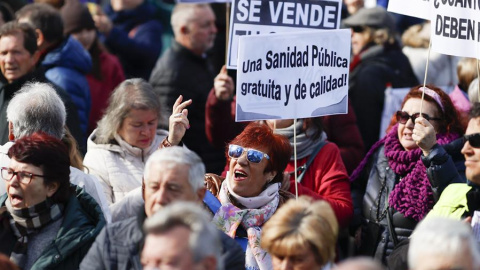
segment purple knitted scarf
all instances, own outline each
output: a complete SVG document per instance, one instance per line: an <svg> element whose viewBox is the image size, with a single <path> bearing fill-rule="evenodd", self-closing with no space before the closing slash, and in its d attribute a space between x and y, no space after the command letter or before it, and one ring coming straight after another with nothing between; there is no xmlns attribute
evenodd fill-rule
<svg viewBox="0 0 480 270"><path fill-rule="evenodd" d="M385 145L384 152L391 168L396 174L402 177L400 182L396 184L389 197L389 205L405 216L413 219L419 222L429 211L433 205L433 196L430 184L426 173L426 169L421 160L422 150L418 148L407 152L400 143L397 132L398 124L391 128L391 130L383 139L376 143L368 153L357 169L351 174L351 181L356 179L365 166L370 156L383 144ZM441 145L448 143L459 137L459 134L437 134L437 142Z"/></svg>

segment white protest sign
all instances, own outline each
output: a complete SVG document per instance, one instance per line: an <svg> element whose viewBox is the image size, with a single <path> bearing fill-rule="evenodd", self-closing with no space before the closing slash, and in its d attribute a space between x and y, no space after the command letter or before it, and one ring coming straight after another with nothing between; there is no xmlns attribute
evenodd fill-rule
<svg viewBox="0 0 480 270"><path fill-rule="evenodd" d="M338 29L340 24L341 0L239 0L235 0L232 5L231 22L229 37L227 61L227 67L230 69L236 69L238 52L238 37L246 35L254 35L306 31L310 31L313 29Z"/></svg>
<svg viewBox="0 0 480 270"><path fill-rule="evenodd" d="M480 38L480 3L475 0L431 0L433 3L431 35L432 50L440 53L465 57L479 58L478 45Z"/></svg>
<svg viewBox="0 0 480 270"><path fill-rule="evenodd" d="M236 121L245 121L271 119L283 119L304 118L336 114L347 113L348 108L348 82L351 30L349 29L323 31L319 30L307 32L240 37L236 92L237 101L236 114Z"/></svg>
<svg viewBox="0 0 480 270"><path fill-rule="evenodd" d="M430 20L431 16L432 4L433 0L389 0L388 5L388 11L414 17Z"/></svg>

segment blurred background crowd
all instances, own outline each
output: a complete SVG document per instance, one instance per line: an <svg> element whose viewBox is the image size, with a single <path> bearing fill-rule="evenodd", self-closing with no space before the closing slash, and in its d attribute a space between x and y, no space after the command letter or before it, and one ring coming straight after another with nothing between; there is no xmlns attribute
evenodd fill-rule
<svg viewBox="0 0 480 270"><path fill-rule="evenodd" d="M165 0L1 0L0 5L0 169L5 185L0 185L0 269L262 269L412 269L480 269L479 231L480 189L480 108L478 60L429 52L431 22L385 11L389 1L343 0L342 7L342 27L351 29L351 48L348 114L310 118L236 122L235 70L225 69L229 6L225 3L177 3Z"/></svg>

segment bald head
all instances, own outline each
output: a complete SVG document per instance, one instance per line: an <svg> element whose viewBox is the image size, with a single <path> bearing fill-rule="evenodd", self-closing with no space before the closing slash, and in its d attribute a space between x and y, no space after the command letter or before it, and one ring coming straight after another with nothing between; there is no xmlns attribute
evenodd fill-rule
<svg viewBox="0 0 480 270"><path fill-rule="evenodd" d="M196 54L201 55L213 46L217 30L215 24L215 16L211 7L207 4L196 4L178 3L175 7L172 13L171 20L172 29L173 29L176 41Z"/></svg>

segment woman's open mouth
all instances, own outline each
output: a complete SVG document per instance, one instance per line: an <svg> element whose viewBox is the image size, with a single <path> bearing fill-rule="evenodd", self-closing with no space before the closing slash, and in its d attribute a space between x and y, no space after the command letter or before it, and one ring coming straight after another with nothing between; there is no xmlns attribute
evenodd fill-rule
<svg viewBox="0 0 480 270"><path fill-rule="evenodd" d="M23 197L20 196L15 194L12 194L10 195L12 206L15 206L21 204L23 201Z"/></svg>
<svg viewBox="0 0 480 270"><path fill-rule="evenodd" d="M234 180L237 181L241 181L245 180L248 176L245 171L239 170L235 170L234 173Z"/></svg>

